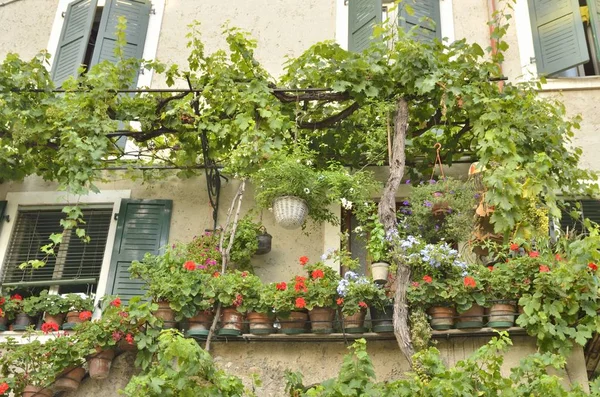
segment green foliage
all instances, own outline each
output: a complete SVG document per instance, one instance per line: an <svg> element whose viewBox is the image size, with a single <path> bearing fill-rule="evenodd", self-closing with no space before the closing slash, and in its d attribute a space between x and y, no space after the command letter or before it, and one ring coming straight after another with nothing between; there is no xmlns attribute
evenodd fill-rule
<svg viewBox="0 0 600 397"><path fill-rule="evenodd" d="M238 222L232 246L230 252L230 259L237 269L246 270L251 270L250 262L252 257L258 249L258 237L261 230L261 225L252 221L252 219L248 214L238 221ZM230 236L225 236L225 242L228 242Z"/></svg>
<svg viewBox="0 0 600 397"><path fill-rule="evenodd" d="M68 311L92 311L94 307L94 302L92 297L83 297L79 294L71 293L72 294L67 294L64 298L68 307Z"/></svg>
<svg viewBox="0 0 600 397"><path fill-rule="evenodd" d="M306 285L307 290L305 297L306 309L310 310L316 307L336 307L337 288L340 277L337 271L321 262L316 263L304 266L308 275Z"/></svg>
<svg viewBox="0 0 600 397"><path fill-rule="evenodd" d="M216 368L209 353L199 347L193 339L186 339L178 332L174 330L163 330L158 338L158 348L149 370L133 377L123 391L123 395L135 397L143 395L151 397L174 396L201 397L224 396L233 397L247 395L240 379L232 375L228 375L224 372Z"/></svg>
<svg viewBox="0 0 600 397"><path fill-rule="evenodd" d="M35 305L35 309L32 308L33 311L37 311L39 314L44 312L50 315L66 314L70 309L71 306L70 301L59 295L55 294L49 294L47 290L43 290L37 298L26 298L29 299L33 299L36 301Z"/></svg>
<svg viewBox="0 0 600 397"><path fill-rule="evenodd" d="M246 271L233 271L224 274L218 275L212 279L215 284L216 298L224 307L235 307L240 313L245 313L252 307L256 307L262 286L260 279L256 276Z"/></svg>
<svg viewBox="0 0 600 397"><path fill-rule="evenodd" d="M365 310L370 305L376 305L380 307L385 303L389 301L387 297L384 289L377 285L371 280L363 276L360 276L354 272L350 271L346 271L343 278L339 282L337 288L338 296L337 303L341 310L342 314L347 315L351 315L356 313L361 310Z"/></svg>
<svg viewBox="0 0 600 397"><path fill-rule="evenodd" d="M432 334L432 329L429 323L429 319L425 312L421 309L416 309L411 311L409 316L411 337L412 344L416 352L426 349L430 345Z"/></svg>

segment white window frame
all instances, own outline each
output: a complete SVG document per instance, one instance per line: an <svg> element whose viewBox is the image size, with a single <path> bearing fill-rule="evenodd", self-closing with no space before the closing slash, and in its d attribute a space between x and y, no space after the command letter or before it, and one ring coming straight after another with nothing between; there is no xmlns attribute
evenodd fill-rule
<svg viewBox="0 0 600 397"><path fill-rule="evenodd" d="M336 0L336 28L335 37L336 41L343 49L348 50L348 17L349 19L347 0ZM447 38L449 44L455 41L454 21L453 12L453 0L440 0L440 10L441 30L442 38ZM394 17L388 14L388 17L392 18ZM385 21L385 15L383 15L383 20ZM382 1L386 3L387 0ZM393 2L392 0L388 2Z"/></svg>
<svg viewBox="0 0 600 397"><path fill-rule="evenodd" d="M88 195L80 196L76 196L63 192L11 192L6 195L7 204L4 216L8 215L9 222L3 220L0 232L0 274L2 274L4 264L10 240L18 215L19 209L25 209L29 206L49 206L53 207L80 204L102 204L112 208L111 222L109 227L102 265L100 274L96 288L96 302L105 294L115 237L117 224L115 220L115 216L119 211L122 199L127 199L131 197L131 190L104 190L97 194L92 193Z"/></svg>
<svg viewBox="0 0 600 397"><path fill-rule="evenodd" d="M154 60L156 56L165 6L165 0L151 0L152 8L153 12L150 15L143 53L143 59L148 60ZM66 12L68 6L73 0L59 0L59 2L55 16L47 48L51 56L47 68L51 72L54 60L54 56L57 51L61 33L65 19L62 14ZM151 87L153 72L145 69L138 77L137 87ZM98 7L104 6L106 0L98 0Z"/></svg>

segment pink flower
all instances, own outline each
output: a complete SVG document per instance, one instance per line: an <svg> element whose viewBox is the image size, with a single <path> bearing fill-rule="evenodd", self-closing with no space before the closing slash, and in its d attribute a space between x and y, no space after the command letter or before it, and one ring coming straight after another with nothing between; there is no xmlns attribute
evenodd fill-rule
<svg viewBox="0 0 600 397"><path fill-rule="evenodd" d="M117 331L114 331L112 334L112 339L116 342L118 342L122 337L122 336L121 332Z"/></svg>
<svg viewBox="0 0 600 397"><path fill-rule="evenodd" d="M419 287L420 284L417 282L412 282L411 284L413 288L415 288Z"/></svg>
<svg viewBox="0 0 600 397"><path fill-rule="evenodd" d="M126 342L131 345L132 344L134 343L134 339L132 335L129 332L125 337Z"/></svg>

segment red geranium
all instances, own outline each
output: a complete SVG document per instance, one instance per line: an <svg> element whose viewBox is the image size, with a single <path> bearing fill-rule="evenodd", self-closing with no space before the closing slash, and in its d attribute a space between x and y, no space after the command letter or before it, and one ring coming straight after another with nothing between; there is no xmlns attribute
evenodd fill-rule
<svg viewBox="0 0 600 397"><path fill-rule="evenodd" d="M4 317L4 314L2 309L0 307L0 317Z"/></svg>
<svg viewBox="0 0 600 397"><path fill-rule="evenodd" d="M243 296L241 294L237 294L235 300L233 302L233 306L237 307L241 305L243 301Z"/></svg>
<svg viewBox="0 0 600 397"><path fill-rule="evenodd" d="M490 266L492 265L486 267L491 271L495 270L494 269L494 266Z"/></svg>
<svg viewBox="0 0 600 397"><path fill-rule="evenodd" d="M126 342L131 345L132 344L134 343L134 339L132 335L129 332L125 337Z"/></svg>
<svg viewBox="0 0 600 397"><path fill-rule="evenodd" d="M362 308L366 308L369 306L363 301L361 301L357 304Z"/></svg>
<svg viewBox="0 0 600 397"><path fill-rule="evenodd" d="M116 342L118 342L122 337L122 333L118 331L114 331L112 334L112 339Z"/></svg>
<svg viewBox="0 0 600 397"><path fill-rule="evenodd" d="M423 278L423 281L426 283L431 283L433 279L432 278L431 276L427 275L426 274Z"/></svg>
<svg viewBox="0 0 600 397"><path fill-rule="evenodd" d="M542 272L549 272L550 270L548 266L544 265L540 265L539 267L539 271Z"/></svg>
<svg viewBox="0 0 600 397"><path fill-rule="evenodd" d="M296 299L295 304L296 307L301 309L305 307L306 305L305 299L300 297Z"/></svg>
<svg viewBox="0 0 600 397"><path fill-rule="evenodd" d="M281 282L276 284L276 289L281 291L285 291L287 288L287 284L285 282Z"/></svg>
<svg viewBox="0 0 600 397"><path fill-rule="evenodd" d="M315 279L322 278L324 277L324 273L321 269L317 269L312 272L312 278Z"/></svg>
<svg viewBox="0 0 600 397"><path fill-rule="evenodd" d="M341 305L339 306L343 305L344 301L344 299L340 297L340 299L339 297L336 301L337 305Z"/></svg>
<svg viewBox="0 0 600 397"><path fill-rule="evenodd" d="M307 264L309 260L310 259L306 256L301 256L299 259L300 264L303 266Z"/></svg>
<svg viewBox="0 0 600 397"><path fill-rule="evenodd" d="M563 259L560 254L556 253L558 254L555 254L555 259L558 261L564 260Z"/></svg>
<svg viewBox="0 0 600 397"><path fill-rule="evenodd" d="M510 246L510 250L513 251L517 251L519 249L519 245L515 243L511 243Z"/></svg>
<svg viewBox="0 0 600 397"><path fill-rule="evenodd" d="M248 276L248 272L247 271L243 271L241 274L241 277L246 277Z"/></svg>
<svg viewBox="0 0 600 397"><path fill-rule="evenodd" d="M4 304L6 300L5 299L4 297L0 297L0 306Z"/></svg>
<svg viewBox="0 0 600 397"><path fill-rule="evenodd" d="M539 252L535 251L533 251L528 254L530 258L535 258L539 257Z"/></svg>
<svg viewBox="0 0 600 397"><path fill-rule="evenodd" d="M594 271L598 270L598 266L594 263L590 263L588 264L588 268L589 268L593 271Z"/></svg>
<svg viewBox="0 0 600 397"><path fill-rule="evenodd" d="M419 287L420 284L417 282L413 282L411 283L412 287L416 288Z"/></svg>
<svg viewBox="0 0 600 397"><path fill-rule="evenodd" d="M196 265L195 262L191 261L186 261L184 264L184 268L189 271L192 271L196 269Z"/></svg>
<svg viewBox="0 0 600 397"><path fill-rule="evenodd" d="M79 318L81 321L85 321L91 319L92 315L92 312L90 311L83 311L79 313Z"/></svg>
<svg viewBox="0 0 600 397"><path fill-rule="evenodd" d="M215 277L215 278L220 276L220 272L217 271L213 273L213 277Z"/></svg>
<svg viewBox="0 0 600 397"><path fill-rule="evenodd" d="M116 298L112 301L111 301L110 305L116 307L120 307L121 303L121 299L118 297Z"/></svg>
<svg viewBox="0 0 600 397"><path fill-rule="evenodd" d="M307 292L307 288L305 284L306 277L296 276L295 280L296 280L295 286L294 287L296 292L301 292L299 291L306 292Z"/></svg>
<svg viewBox="0 0 600 397"><path fill-rule="evenodd" d="M57 324L53 322L47 322L42 325L41 330L46 334L48 334L50 332L58 331L59 327L58 324Z"/></svg>
<svg viewBox="0 0 600 397"><path fill-rule="evenodd" d="M17 301L21 301L23 299L21 295L17 294L13 294L15 295L12 295L10 299L13 300Z"/></svg>
<svg viewBox="0 0 600 397"><path fill-rule="evenodd" d="M463 281L465 287L474 288L476 285L476 281L472 277L466 276Z"/></svg>
<svg viewBox="0 0 600 397"><path fill-rule="evenodd" d="M0 384L0 394L6 393L9 389L9 385L5 382L4 382Z"/></svg>

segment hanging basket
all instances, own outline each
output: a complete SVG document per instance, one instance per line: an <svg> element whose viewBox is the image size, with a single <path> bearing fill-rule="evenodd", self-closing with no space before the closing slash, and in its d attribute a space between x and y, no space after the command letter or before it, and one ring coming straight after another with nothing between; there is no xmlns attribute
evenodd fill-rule
<svg viewBox="0 0 600 397"><path fill-rule="evenodd" d="M265 227L261 227L261 231L259 235L257 236L258 244L258 248L256 252L254 253L257 255L263 255L268 253L271 251L272 235L268 234Z"/></svg>
<svg viewBox="0 0 600 397"><path fill-rule="evenodd" d="M295 196L283 196L275 199L273 202L273 212L277 223L282 227L289 230L296 229L304 224L306 216L308 215L308 207L305 201Z"/></svg>

